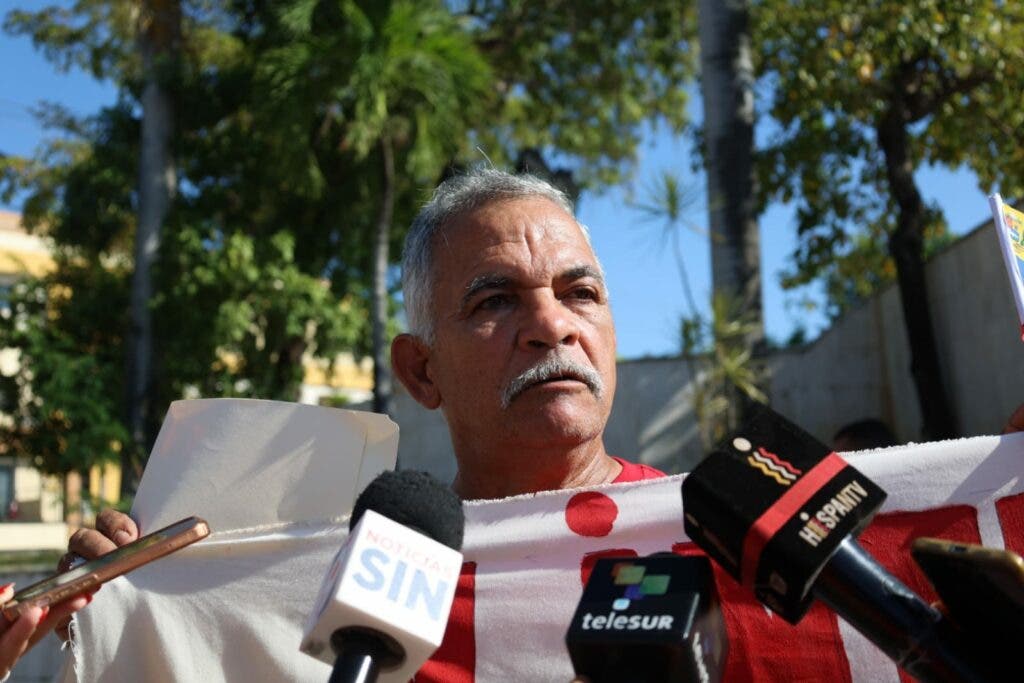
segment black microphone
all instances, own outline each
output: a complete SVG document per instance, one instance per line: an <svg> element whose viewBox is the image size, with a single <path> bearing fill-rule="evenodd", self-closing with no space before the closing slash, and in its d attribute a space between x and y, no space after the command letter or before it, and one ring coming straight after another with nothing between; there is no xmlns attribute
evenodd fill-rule
<svg viewBox="0 0 1024 683"><path fill-rule="evenodd" d="M749 422L712 452L682 483L685 533L742 584L752 589L759 600L791 623L797 623L807 611L814 597L818 597L909 673L924 681L988 681L987 665L978 654L965 648L957 630L942 615L877 563L855 540L886 497L881 489L820 442L767 407L759 406Z"/></svg>
<svg viewBox="0 0 1024 683"><path fill-rule="evenodd" d="M397 472L385 472L372 481L357 499L350 520L350 534L325 577L316 606L307 621L300 650L333 666L331 683L372 683L378 680L400 683L408 681L442 642L461 567L464 515L457 495L425 473L405 470Z"/></svg>
<svg viewBox="0 0 1024 683"><path fill-rule="evenodd" d="M577 676L585 676L593 683L662 683L691 682L710 683L721 680L728 644L710 564L706 557L683 557L668 552L641 558L603 558L596 562L566 636L566 644Z"/></svg>

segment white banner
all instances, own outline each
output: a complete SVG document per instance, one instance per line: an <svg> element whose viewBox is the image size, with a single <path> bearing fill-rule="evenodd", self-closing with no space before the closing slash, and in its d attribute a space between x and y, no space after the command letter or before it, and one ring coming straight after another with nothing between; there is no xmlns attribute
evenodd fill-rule
<svg viewBox="0 0 1024 683"><path fill-rule="evenodd" d="M298 651L302 627L332 556L343 541L347 524L315 510L307 493L330 497L320 479L338 463L337 451L305 459L301 470L279 469L258 488L243 483L274 464L271 434L253 434L246 449L227 448L237 437L223 433L212 450L182 423L174 430L177 455L161 452L155 456L170 462L189 452L187 469L160 466L165 501L155 507L208 517L214 532L210 539L106 585L77 620L76 666L81 681L325 681L330 668ZM665 550L692 552L682 528L681 475L662 479L464 504L467 517L464 567L444 644L417 676L416 681L470 682L527 681L569 681L573 674L563 640L589 567L600 555L642 555ZM890 498L862 538L865 547L929 600L932 596L912 565L907 545L921 534L1024 550L1024 434L905 446L851 455L849 461L888 492ZM728 577L716 571L731 647L726 676L727 681L788 681L802 679L875 683L900 680L894 664L819 604L796 628L767 612ZM194 470L217 460L215 481L205 481ZM308 507L309 517L274 520L266 517ZM163 515L152 515L142 529L164 522ZM228 495L230 506L207 499L210 495ZM138 509L150 509L142 494L141 488ZM227 493L222 481L238 482Z"/></svg>

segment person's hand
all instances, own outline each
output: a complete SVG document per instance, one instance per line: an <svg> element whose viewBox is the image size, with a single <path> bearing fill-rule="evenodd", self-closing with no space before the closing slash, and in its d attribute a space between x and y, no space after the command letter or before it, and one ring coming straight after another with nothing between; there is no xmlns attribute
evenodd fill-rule
<svg viewBox="0 0 1024 683"><path fill-rule="evenodd" d="M60 572L67 571L79 559L91 560L99 557L119 547L137 540L139 536L138 527L129 516L119 511L108 508L100 512L96 520L96 529L81 528L74 532L69 540L68 551L59 562L57 568ZM63 640L68 640L70 636L68 629L71 621L70 612L63 615L59 621L55 622L57 635Z"/></svg>
<svg viewBox="0 0 1024 683"><path fill-rule="evenodd" d="M68 568L76 555L86 559L94 559L138 539L139 531L134 521L124 513L108 508L99 513L96 519L96 530L84 528L76 530L70 537L68 547L69 553L63 557L58 567L62 572Z"/></svg>
<svg viewBox="0 0 1024 683"><path fill-rule="evenodd" d="M1002 430L1002 434L1024 431L1024 404L1020 404L1015 410Z"/></svg>
<svg viewBox="0 0 1024 683"><path fill-rule="evenodd" d="M0 679L5 678L21 656L60 623L70 618L71 614L89 603L92 599L92 595L83 595L66 601L52 607L41 608L32 606L23 611L13 622L0 614ZM13 584L0 586L0 605L9 601L14 593Z"/></svg>

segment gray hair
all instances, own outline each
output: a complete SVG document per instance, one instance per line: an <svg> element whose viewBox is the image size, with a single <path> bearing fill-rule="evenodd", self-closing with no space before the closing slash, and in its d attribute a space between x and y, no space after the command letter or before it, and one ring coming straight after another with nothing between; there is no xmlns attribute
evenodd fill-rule
<svg viewBox="0 0 1024 683"><path fill-rule="evenodd" d="M434 249L436 238L458 217L495 201L535 197L548 199L575 218L573 204L566 194L545 181L532 175L516 175L491 168L479 168L450 178L437 187L432 197L422 208L413 221L405 241L402 263L403 300L410 332L430 342L434 333L432 296ZM577 221L586 240L590 243L589 232L586 227Z"/></svg>

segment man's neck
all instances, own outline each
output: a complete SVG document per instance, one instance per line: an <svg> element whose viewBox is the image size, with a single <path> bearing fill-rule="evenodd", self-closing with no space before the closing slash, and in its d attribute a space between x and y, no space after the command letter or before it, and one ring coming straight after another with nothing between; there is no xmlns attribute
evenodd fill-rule
<svg viewBox="0 0 1024 683"><path fill-rule="evenodd" d="M494 499L542 491L592 486L613 481L621 473L622 466L606 453L602 442L580 444L574 448L528 449L518 453L490 453L483 457L456 453L460 467L452 486L456 493L465 500L480 499Z"/></svg>

